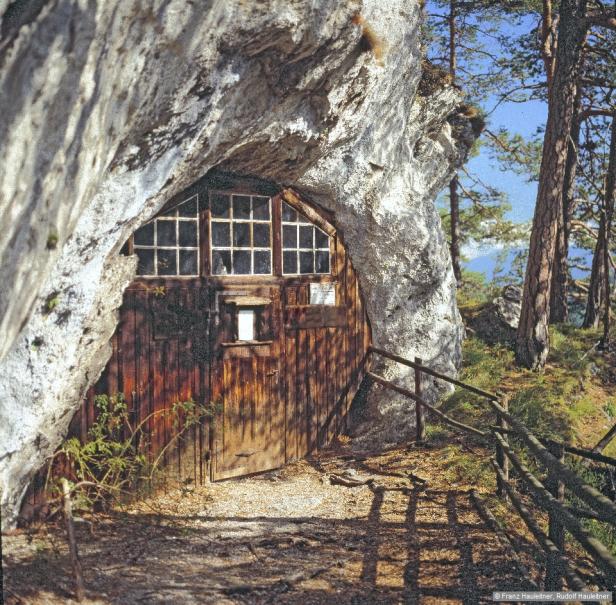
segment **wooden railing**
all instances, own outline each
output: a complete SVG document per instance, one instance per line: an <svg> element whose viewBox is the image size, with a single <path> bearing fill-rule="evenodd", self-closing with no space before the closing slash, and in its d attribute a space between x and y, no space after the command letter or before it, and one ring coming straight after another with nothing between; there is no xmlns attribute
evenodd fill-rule
<svg viewBox="0 0 616 605"><path fill-rule="evenodd" d="M413 368L415 373L415 391L406 389L372 372L367 372L367 377L379 384L412 399L416 405L416 436L418 443L425 440L425 416L426 411L453 428L472 434L495 449L491 462L496 474L497 495L513 506L546 555L545 590L561 590L564 579L571 590L583 590L590 584L595 584L607 590L616 590L616 559L606 546L585 528L578 518L590 518L616 527L616 504L598 490L587 483L564 463L566 453L616 467L616 459L552 440L537 438L515 417L508 412L508 398L478 388L424 366L418 357L413 361L371 346L368 352ZM481 429L469 426L450 417L426 401L421 395L422 374L444 381L483 397L495 415L495 424ZM597 578L582 580L582 573L572 560L567 548L567 538L570 534L589 555L600 574ZM525 505L523 498L511 480L510 465L515 472L515 478L521 481L537 506L548 514L548 532L544 531ZM509 438L523 445L527 454L548 471L543 482L532 473L510 443ZM567 490L584 503L585 507L573 507L566 504Z"/></svg>

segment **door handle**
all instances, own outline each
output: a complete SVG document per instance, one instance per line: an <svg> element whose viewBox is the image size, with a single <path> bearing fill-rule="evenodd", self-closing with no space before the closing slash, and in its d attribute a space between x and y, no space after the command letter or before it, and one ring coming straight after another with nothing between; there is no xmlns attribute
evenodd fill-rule
<svg viewBox="0 0 616 605"><path fill-rule="evenodd" d="M272 376L279 373L279 370L274 370L265 374L267 375L265 376Z"/></svg>

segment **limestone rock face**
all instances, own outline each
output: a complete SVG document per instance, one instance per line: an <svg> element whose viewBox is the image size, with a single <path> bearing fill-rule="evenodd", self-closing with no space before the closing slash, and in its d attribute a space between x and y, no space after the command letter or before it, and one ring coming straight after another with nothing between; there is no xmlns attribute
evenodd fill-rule
<svg viewBox="0 0 616 605"><path fill-rule="evenodd" d="M515 285L508 285L504 287L500 296L493 300L496 314L500 320L513 330L517 330L520 316L523 291L522 287Z"/></svg>
<svg viewBox="0 0 616 605"><path fill-rule="evenodd" d="M523 290L519 285L510 284L503 287L501 294L490 302L484 305L481 310L470 322L471 329L485 341L492 344L505 343L510 345L514 344L520 316Z"/></svg>
<svg viewBox="0 0 616 605"><path fill-rule="evenodd" d="M462 335L449 256L433 199L465 156L473 137L471 126L455 110L461 98L451 87L417 94L421 73L419 38L421 19L418 0L265 0L257 2L162 0L69 0L16 2L1 0L0 5L0 113L0 283L0 480L3 525L13 525L29 479L59 444L87 386L96 380L107 360L121 296L134 271L134 260L120 257L117 252L133 230L152 216L167 199L216 166L289 184L333 212L361 279L375 343L407 356L417 355L444 371L455 372ZM374 389L370 399L371 429L387 441L401 437L409 426L411 404ZM379 41L373 49L352 18L359 12ZM407 381L407 369L385 367L386 377Z"/></svg>

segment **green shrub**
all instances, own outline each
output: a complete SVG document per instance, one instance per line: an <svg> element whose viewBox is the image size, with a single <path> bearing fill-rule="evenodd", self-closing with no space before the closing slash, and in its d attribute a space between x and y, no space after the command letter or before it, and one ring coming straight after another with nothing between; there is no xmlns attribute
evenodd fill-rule
<svg viewBox="0 0 616 605"><path fill-rule="evenodd" d="M116 501L130 492L138 496L141 488L152 484L160 468L160 464L169 448L190 428L216 416L219 412L219 404L214 402L206 406L196 404L192 399L181 402L174 402L169 408L154 412L133 427L127 405L122 394L96 396L95 401L97 412L96 419L88 432L88 439L83 443L76 437L68 438L55 454L48 468L47 488L51 495L58 497L60 477L54 476L54 461L61 456L72 473L74 479L71 484L77 508L91 508L97 506L106 507L112 499ZM175 431L174 435L153 459L150 453L150 435L146 427L154 417L171 417Z"/></svg>

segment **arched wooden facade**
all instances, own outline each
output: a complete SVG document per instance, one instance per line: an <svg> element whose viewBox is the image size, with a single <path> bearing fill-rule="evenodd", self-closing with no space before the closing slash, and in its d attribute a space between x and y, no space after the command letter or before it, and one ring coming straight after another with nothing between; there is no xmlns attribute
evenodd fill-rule
<svg viewBox="0 0 616 605"><path fill-rule="evenodd" d="M220 175L206 177L169 202L158 216L135 233L127 244L128 252L140 255L140 274L125 292L118 328L113 338L113 354L99 382L89 392L71 427L85 439L95 416L94 395L123 393L134 423L158 410L189 399L210 406L215 416L208 426L194 426L170 449L167 463L183 479L214 480L272 469L323 447L345 426L348 411L363 376L370 333L356 274L329 214L299 198L295 192L256 180ZM176 430L168 416L162 415L148 424L150 448L160 452Z"/></svg>

